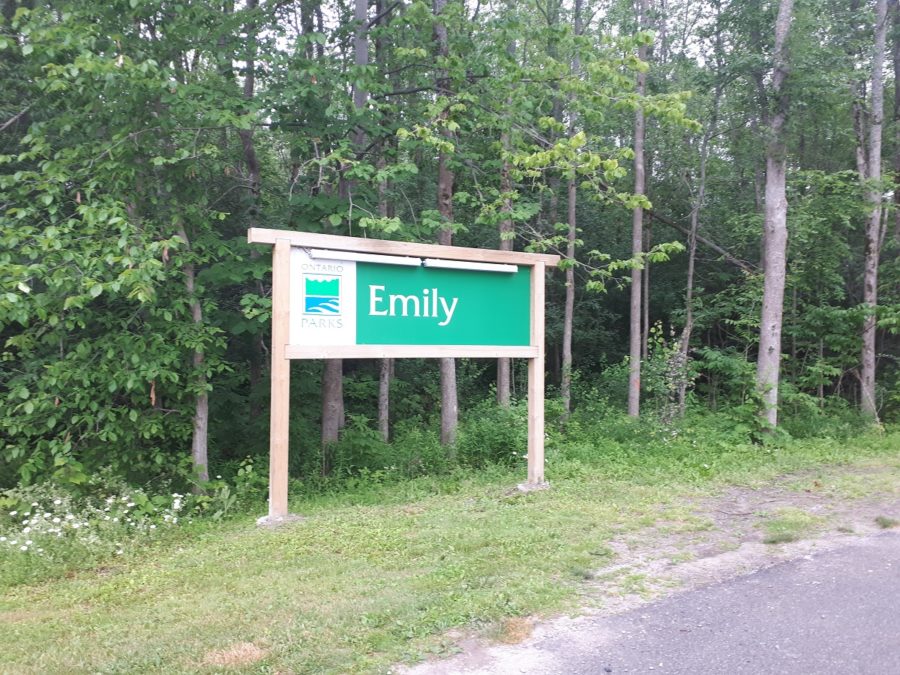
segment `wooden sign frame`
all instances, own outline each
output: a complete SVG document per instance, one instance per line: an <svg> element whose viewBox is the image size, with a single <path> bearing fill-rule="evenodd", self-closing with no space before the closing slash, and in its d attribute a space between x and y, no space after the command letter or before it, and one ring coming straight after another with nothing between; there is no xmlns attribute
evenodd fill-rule
<svg viewBox="0 0 900 675"><path fill-rule="evenodd" d="M273 245L270 436L269 521L278 521L288 516L288 464L290 359L374 358L431 358L452 357L497 358L504 357L528 359L528 422L527 481L523 487L533 489L545 485L544 473L545 277L546 268L557 266L560 257L555 255L457 247L258 228L249 228L247 242ZM291 346L289 342L290 308L290 253L292 247L320 248L341 252L378 254L388 256L414 256L466 262L522 265L530 268L531 313L530 344L526 346L430 345L357 345L314 347Z"/></svg>

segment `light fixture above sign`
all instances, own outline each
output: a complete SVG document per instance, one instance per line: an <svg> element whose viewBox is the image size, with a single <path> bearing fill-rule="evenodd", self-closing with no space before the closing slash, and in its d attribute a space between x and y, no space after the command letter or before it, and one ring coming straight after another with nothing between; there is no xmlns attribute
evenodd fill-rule
<svg viewBox="0 0 900 675"><path fill-rule="evenodd" d="M517 265L507 264L486 263L454 260L425 258L422 263L425 267L449 269L453 269L507 273L515 273L519 270Z"/></svg>
<svg viewBox="0 0 900 675"><path fill-rule="evenodd" d="M319 249L306 249L309 257L313 259L338 260L407 266L420 266L424 263L421 258L400 256L372 254L346 251Z"/></svg>

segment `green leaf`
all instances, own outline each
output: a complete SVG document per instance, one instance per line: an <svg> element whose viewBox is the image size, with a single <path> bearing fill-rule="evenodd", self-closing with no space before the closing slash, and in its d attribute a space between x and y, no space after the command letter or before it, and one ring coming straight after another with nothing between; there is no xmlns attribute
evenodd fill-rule
<svg viewBox="0 0 900 675"><path fill-rule="evenodd" d="M103 287L100 283L96 283L91 287L89 292L91 296L95 298L99 296L103 291Z"/></svg>

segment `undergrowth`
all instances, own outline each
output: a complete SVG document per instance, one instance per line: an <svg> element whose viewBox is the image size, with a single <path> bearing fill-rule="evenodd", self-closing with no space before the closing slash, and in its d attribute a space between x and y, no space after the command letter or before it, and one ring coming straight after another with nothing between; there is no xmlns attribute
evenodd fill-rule
<svg viewBox="0 0 900 675"><path fill-rule="evenodd" d="M748 481L818 463L835 463L849 459L843 439L862 433L865 423L848 409L802 406L783 421L787 432L759 441L751 424L738 413L713 414L695 409L675 424L662 424L653 418L630 419L596 392L585 392L578 410L564 420L558 400L550 400L547 405L546 472L551 481L574 481L600 475L609 480L651 486L678 484L699 486L719 480ZM164 484L132 486L106 472L75 488L46 483L0 492L0 584L7 585L52 578L73 569L88 569L129 550L136 550L193 520L206 521L266 513L267 458L248 458L227 466L196 495ZM330 472L323 476L321 457L307 457L290 482L290 497L296 511L347 505L399 504L433 495L452 494L472 484L515 484L524 476L527 408L524 400L502 409L490 401L483 401L464 412L455 447L442 447L436 427L417 418L396 424L393 441L385 443L368 419L353 416L338 443L327 449Z"/></svg>

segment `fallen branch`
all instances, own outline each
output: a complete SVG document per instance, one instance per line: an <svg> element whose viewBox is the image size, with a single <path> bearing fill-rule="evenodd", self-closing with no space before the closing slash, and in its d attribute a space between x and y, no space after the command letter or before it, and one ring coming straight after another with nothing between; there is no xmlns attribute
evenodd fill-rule
<svg viewBox="0 0 900 675"><path fill-rule="evenodd" d="M4 131L7 128L16 122L29 111L32 106L30 105L21 111L5 122L0 128L0 132Z"/></svg>

